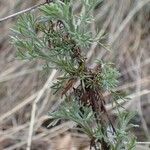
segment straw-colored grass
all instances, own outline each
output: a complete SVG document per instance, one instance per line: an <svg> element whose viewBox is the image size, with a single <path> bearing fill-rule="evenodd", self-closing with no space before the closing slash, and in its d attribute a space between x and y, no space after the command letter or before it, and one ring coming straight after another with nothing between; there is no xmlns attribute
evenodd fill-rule
<svg viewBox="0 0 150 150"><path fill-rule="evenodd" d="M10 150L17 149L25 149L27 146L27 141L33 140L32 149L39 149L46 150L50 149L50 145L54 149L62 149L64 141L66 144L66 150L77 150L83 145L82 149L88 149L88 138L80 134L74 133L73 132L71 137L69 132L67 135L66 131L74 126L74 124L70 122L62 123L55 127L50 129L47 129L42 125L44 121L48 119L47 112L55 110L61 102L60 98L53 96L49 86L52 82L51 73L46 73L42 71L42 61L37 61L27 62L19 60L15 57L16 52L15 48L10 43L9 34L10 36L10 29L16 21L16 18L12 18L8 20L0 23L0 149ZM138 141L146 143L137 143L137 149L142 150L148 150L149 143L147 143L150 139L150 72L150 0L105 0L102 6L94 12L97 21L90 26L94 34L97 28L103 29L101 30L107 33L107 41L112 52L110 52L98 47L96 43L93 44L87 55L89 62L88 62L91 66L94 59L101 59L110 60L114 62L121 73L120 79L120 84L117 89L122 90L127 92L131 99L123 104L124 107L133 111L135 110L139 113L135 119L135 123L139 124L141 128L137 128L134 132L137 137ZM32 6L40 2L34 0L26 2L19 0L11 1L13 0L9 0L5 1L0 1L0 18L7 16L24 9ZM76 12L80 6L78 2L74 7ZM110 104L106 107L110 110L114 110ZM59 148L58 143L62 143ZM31 115L32 113L32 118L30 121ZM60 137L63 133L64 135Z"/></svg>

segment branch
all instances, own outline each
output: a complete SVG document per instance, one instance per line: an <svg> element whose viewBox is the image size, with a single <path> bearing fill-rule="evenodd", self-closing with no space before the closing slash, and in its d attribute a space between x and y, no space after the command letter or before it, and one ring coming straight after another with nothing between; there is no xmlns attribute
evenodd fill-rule
<svg viewBox="0 0 150 150"><path fill-rule="evenodd" d="M24 13L28 12L41 6L42 5L46 4L48 2L44 2L39 4L38 4L31 7L23 10L21 11L8 16L0 19L0 22L5 21L9 19L17 16Z"/></svg>

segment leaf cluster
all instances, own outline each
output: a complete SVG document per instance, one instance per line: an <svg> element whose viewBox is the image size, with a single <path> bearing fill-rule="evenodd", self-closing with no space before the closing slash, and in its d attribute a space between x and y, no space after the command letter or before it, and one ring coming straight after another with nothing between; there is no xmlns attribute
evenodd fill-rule
<svg viewBox="0 0 150 150"><path fill-rule="evenodd" d="M112 63L105 63L101 61L96 62L98 67L92 69L87 67L85 55L86 55L86 51L93 42L100 42L98 33L93 38L92 33L89 29L90 25L94 20L93 16L93 12L96 6L103 2L100 0L81 0L82 5L82 9L79 14L75 14L72 9L73 5L73 1L69 0L62 1L56 0L53 3L47 4L40 8L39 15L27 14L20 17L16 25L13 30L12 43L16 45L20 58L32 60L33 59L40 59L44 60L47 67L58 69L62 74L53 85L54 93L61 91L63 97L65 96L66 101L60 108L60 109L50 114L56 121L60 119L71 120L77 123L81 127L80 129L91 138L91 140L102 143L103 142L114 150L131 150L134 146L135 141L128 133L129 121L133 116L126 113L120 114L119 112L119 121L116 129L116 133L111 133L111 139L109 136L108 129L112 123L105 123L100 124L97 120L97 108L100 108L99 116L108 115L105 109L103 96L98 94L106 91L111 93L114 101L119 98L123 98L122 94L113 90L117 85L118 83L119 72L114 68ZM70 97L67 92L71 89L73 90L73 85L78 80L80 85L74 90L79 91L79 96L73 92L72 92ZM90 105L86 104L89 100ZM85 99L85 103L81 102ZM99 44L103 46L103 43Z"/></svg>
<svg viewBox="0 0 150 150"><path fill-rule="evenodd" d="M119 117L116 129L116 135L111 129L107 128L108 129L103 128L100 124L98 125L95 124L96 120L95 119L94 114L91 108L92 107L86 107L82 104L77 102L73 97L72 99L74 100L68 102L64 102L58 110L52 113L48 113L50 114L48 115L54 119L54 121L51 125L58 121L62 119L67 120L71 120L77 124L80 128L76 128L79 130L80 130L86 134L92 139L96 139L99 140L103 139L107 142L110 147L111 150L134 150L136 142L136 140L134 136L130 134L129 130L134 126L134 125L130 123L131 119L134 117L135 113L131 113L123 112ZM108 137L109 134L109 139ZM83 112L84 110L84 114Z"/></svg>
<svg viewBox="0 0 150 150"><path fill-rule="evenodd" d="M124 113L120 114L118 121L117 127L116 134L114 138L116 142L113 146L112 144L112 150L125 150L125 149L129 150L133 150L135 149L136 139L132 134L131 135L129 130L133 127L136 126L130 123L131 119L135 116L135 113L122 112Z"/></svg>

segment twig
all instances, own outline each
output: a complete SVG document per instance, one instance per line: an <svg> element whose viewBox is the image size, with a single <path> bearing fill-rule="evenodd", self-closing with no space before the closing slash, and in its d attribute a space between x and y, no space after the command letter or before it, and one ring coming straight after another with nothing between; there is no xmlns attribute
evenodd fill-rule
<svg viewBox="0 0 150 150"><path fill-rule="evenodd" d="M136 142L136 144L141 145L150 145L150 142Z"/></svg>
<svg viewBox="0 0 150 150"><path fill-rule="evenodd" d="M17 16L24 13L28 12L41 6L42 5L46 4L48 2L43 2L43 3L35 5L31 7L18 12L13 14L0 19L0 22L4 21Z"/></svg>
<svg viewBox="0 0 150 150"><path fill-rule="evenodd" d="M32 105L31 118L30 122L29 133L27 143L27 149L25 150L30 150L32 139L33 130L35 119L36 109L38 101L39 101L47 88L52 81L57 72L58 71L54 69L50 75L48 79L43 87L40 91L38 95Z"/></svg>
<svg viewBox="0 0 150 150"><path fill-rule="evenodd" d="M126 104L122 107L127 108L128 108L130 104L131 103L135 102L137 99L134 98L136 98L140 96L146 95L150 93L150 90L143 90L143 91L135 93L132 94L127 96L130 100L131 99L133 99L131 102L131 100L128 102L127 100L127 102L120 99L117 100L119 106L120 105ZM111 104L107 104L106 107L107 111L112 111L112 113L116 113L117 112L113 111L114 107L115 109L117 104L113 103L113 105Z"/></svg>
<svg viewBox="0 0 150 150"><path fill-rule="evenodd" d="M135 82L130 82L121 86L119 86L116 88L114 88L114 91L118 91L123 90L136 86L140 84L142 85L146 83L149 83L150 81L150 76L143 78L141 80L133 81Z"/></svg>

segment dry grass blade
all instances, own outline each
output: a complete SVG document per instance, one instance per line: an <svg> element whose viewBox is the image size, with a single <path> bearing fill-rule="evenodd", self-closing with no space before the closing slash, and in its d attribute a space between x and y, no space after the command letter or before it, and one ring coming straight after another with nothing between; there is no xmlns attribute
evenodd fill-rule
<svg viewBox="0 0 150 150"><path fill-rule="evenodd" d="M33 129L35 121L36 110L37 108L37 104L41 98L45 91L52 83L52 81L55 76L57 72L57 70L53 70L48 79L43 87L40 91L33 103L32 106L31 117L30 124L29 133L27 145L27 150L30 150L31 146L32 139Z"/></svg>
<svg viewBox="0 0 150 150"><path fill-rule="evenodd" d="M11 18L13 18L24 13L28 12L41 6L42 5L46 4L46 2L39 4L36 5L21 11L13 14L9 16L2 18L0 18L0 22L7 20Z"/></svg>
<svg viewBox="0 0 150 150"><path fill-rule="evenodd" d="M136 7L132 10L124 20L117 31L113 37L112 41L111 42L112 46L113 44L114 43L115 43L117 39L123 30L130 21L139 10L140 12L140 8L141 9L147 4L150 2L150 0L145 0L140 2L139 2Z"/></svg>

